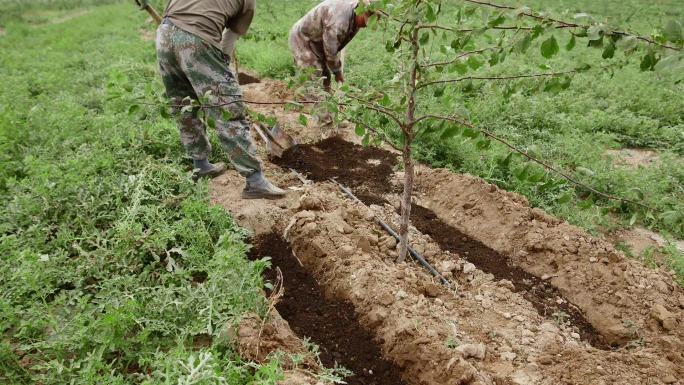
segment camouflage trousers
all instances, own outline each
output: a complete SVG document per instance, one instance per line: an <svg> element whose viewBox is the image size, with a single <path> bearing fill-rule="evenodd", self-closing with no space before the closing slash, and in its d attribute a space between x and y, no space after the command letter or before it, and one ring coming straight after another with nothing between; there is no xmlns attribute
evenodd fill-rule
<svg viewBox="0 0 684 385"><path fill-rule="evenodd" d="M262 165L256 154L256 148L252 139L250 129L242 99L242 93L235 77L229 68L229 58L216 48L198 37L179 28L166 21L158 27L156 48L161 76L174 113L177 118L181 141L188 155L195 160L206 159L212 151L205 125L199 117L199 108L183 111L182 106L189 104L188 98L198 100L210 91L202 107L206 120L213 119L220 142L227 152L230 161L237 171L246 176L262 169Z"/></svg>

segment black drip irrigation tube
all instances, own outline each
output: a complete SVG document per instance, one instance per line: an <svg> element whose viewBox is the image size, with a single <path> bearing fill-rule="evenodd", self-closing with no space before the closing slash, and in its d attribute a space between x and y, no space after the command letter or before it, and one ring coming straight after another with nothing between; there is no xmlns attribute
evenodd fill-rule
<svg viewBox="0 0 684 385"><path fill-rule="evenodd" d="M451 283L442 275L421 255L408 245L408 251L410 255L432 275L440 280L441 283L451 289ZM398 241L400 241L400 237L386 222L374 215L374 219L379 223L382 228ZM351 190L344 186L334 179L329 179L338 186L348 197L366 207L366 205L353 194Z"/></svg>

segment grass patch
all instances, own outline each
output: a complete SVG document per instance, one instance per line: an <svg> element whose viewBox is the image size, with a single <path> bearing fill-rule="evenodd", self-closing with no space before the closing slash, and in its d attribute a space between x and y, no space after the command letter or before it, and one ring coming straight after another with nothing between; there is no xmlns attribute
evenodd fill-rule
<svg viewBox="0 0 684 385"><path fill-rule="evenodd" d="M265 313L261 274L267 261L247 262L245 234L222 209L210 206L206 183L192 184L174 123L159 118L155 108L128 112L127 94L159 97L162 92L156 68L154 43L141 40L138 29L144 16L127 4L93 8L90 14L55 25L48 22L61 13L49 14L44 25L34 26L18 20L7 25L6 35L0 38L0 75L3 80L0 104L0 268L0 384L127 384L132 383L273 384L280 374L277 360L261 368L241 361L222 332L247 312ZM43 7L44 3L15 2L22 13ZM92 1L69 4L69 8L105 3Z"/></svg>

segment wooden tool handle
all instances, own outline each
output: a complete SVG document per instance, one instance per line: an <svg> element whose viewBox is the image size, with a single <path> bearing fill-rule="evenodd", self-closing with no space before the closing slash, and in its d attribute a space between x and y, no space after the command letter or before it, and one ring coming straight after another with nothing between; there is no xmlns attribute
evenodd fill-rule
<svg viewBox="0 0 684 385"><path fill-rule="evenodd" d="M149 5L145 5L144 7L145 9L148 13L158 25L161 24L162 20L162 18L159 14L153 7Z"/></svg>

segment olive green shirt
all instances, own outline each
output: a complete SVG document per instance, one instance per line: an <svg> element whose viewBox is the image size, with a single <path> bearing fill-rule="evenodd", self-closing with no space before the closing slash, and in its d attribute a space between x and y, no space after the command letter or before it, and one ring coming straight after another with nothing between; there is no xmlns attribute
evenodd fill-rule
<svg viewBox="0 0 684 385"><path fill-rule="evenodd" d="M170 0L164 14L173 24L182 29L197 36L228 54L232 54L232 46L239 36L246 34L253 19L256 7L256 0ZM221 42L226 28L226 41Z"/></svg>

